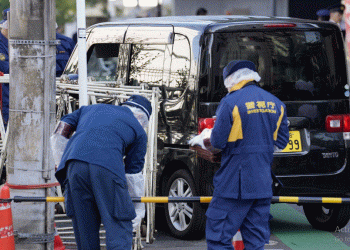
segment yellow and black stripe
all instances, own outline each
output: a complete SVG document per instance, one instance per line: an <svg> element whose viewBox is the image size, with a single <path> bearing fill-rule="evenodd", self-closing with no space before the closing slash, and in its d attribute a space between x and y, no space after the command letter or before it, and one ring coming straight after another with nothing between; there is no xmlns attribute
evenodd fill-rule
<svg viewBox="0 0 350 250"><path fill-rule="evenodd" d="M290 203L301 204L308 203L331 204L350 204L350 198L330 197L308 197L286 196L273 196L271 203ZM195 197L166 197L161 196L159 197L133 197L131 198L133 202L150 203L164 203L191 202L210 203L213 198L209 196ZM64 197L30 197L16 196L9 199L0 199L0 203L7 203L12 201L17 202L64 202Z"/></svg>
<svg viewBox="0 0 350 250"><path fill-rule="evenodd" d="M152 203L167 203L186 202L195 202L206 203L210 203L212 197L133 197L132 200L133 202Z"/></svg>
<svg viewBox="0 0 350 250"><path fill-rule="evenodd" d="M303 197L283 196L274 196L272 199L272 203L319 203L338 204L350 204L350 198L327 197Z"/></svg>

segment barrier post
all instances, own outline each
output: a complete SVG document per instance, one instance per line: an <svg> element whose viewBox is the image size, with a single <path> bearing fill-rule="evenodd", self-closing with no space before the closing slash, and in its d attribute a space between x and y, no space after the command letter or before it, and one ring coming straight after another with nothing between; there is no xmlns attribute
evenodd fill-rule
<svg viewBox="0 0 350 250"><path fill-rule="evenodd" d="M244 249L244 245L242 237L240 230L238 230L236 234L234 236L232 242L233 245L235 250L242 250Z"/></svg>
<svg viewBox="0 0 350 250"><path fill-rule="evenodd" d="M0 249L3 250L15 250L14 231L13 226L12 215L11 206L11 202L7 203L0 203L0 219L1 217L0 224ZM10 191L8 186L5 185L1 187L0 194L0 199L9 199L10 197Z"/></svg>
<svg viewBox="0 0 350 250"><path fill-rule="evenodd" d="M54 246L54 250L64 250L66 249L60 237L56 227L56 223L54 223L55 231Z"/></svg>

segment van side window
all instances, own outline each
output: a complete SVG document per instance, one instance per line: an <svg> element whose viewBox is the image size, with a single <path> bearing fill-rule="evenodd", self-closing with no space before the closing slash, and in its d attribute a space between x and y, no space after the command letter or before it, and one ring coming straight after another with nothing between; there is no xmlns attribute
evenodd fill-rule
<svg viewBox="0 0 350 250"><path fill-rule="evenodd" d="M121 83L124 85L126 85L128 75L129 61L130 57L130 53L131 45L129 44L121 44L120 47L119 58L119 62L117 70L118 78L119 83Z"/></svg>
<svg viewBox="0 0 350 250"><path fill-rule="evenodd" d="M171 55L171 70L169 78L169 83L166 87L167 102L164 103L163 109L165 113L165 122L164 122L171 131L185 134L192 130L190 127L195 125L192 106L195 100L195 96L192 91L189 90L189 81L191 62L190 64L191 55L190 44L186 36L175 34L173 48ZM167 133L166 143L179 143L186 140L186 136L177 137Z"/></svg>
<svg viewBox="0 0 350 250"><path fill-rule="evenodd" d="M176 33L173 47L171 67L171 71L169 84L168 89L168 99L178 98L182 95L188 84L190 69L190 45L188 39L184 36Z"/></svg>
<svg viewBox="0 0 350 250"><path fill-rule="evenodd" d="M87 73L87 77L93 77L96 81L109 80L114 81L117 77L116 68L117 70L119 51L119 44L94 44L89 50L88 54Z"/></svg>
<svg viewBox="0 0 350 250"><path fill-rule="evenodd" d="M127 85L134 86L138 86L144 83L150 86L150 87L162 85L163 77L164 59L165 49L165 45L145 44L133 44L132 49L130 61L130 71L128 80Z"/></svg>

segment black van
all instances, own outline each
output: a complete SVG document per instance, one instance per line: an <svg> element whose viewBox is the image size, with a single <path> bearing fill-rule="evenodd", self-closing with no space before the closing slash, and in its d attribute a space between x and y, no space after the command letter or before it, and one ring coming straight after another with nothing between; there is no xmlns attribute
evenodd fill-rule
<svg viewBox="0 0 350 250"><path fill-rule="evenodd" d="M337 26L329 22L322 22L289 18L279 18L244 16L181 16L173 17L129 19L118 22L96 24L87 30L88 76L98 80L111 80L123 85L136 86L143 84L150 87L159 87L161 91L158 134L158 159L157 196L211 196L213 189L212 182L214 173L220 166L219 157L207 157L188 147L188 140L205 128L212 125L212 120L219 102L227 93L222 77L222 70L231 60L244 59L254 62L261 77L260 86L274 94L286 104L291 138L289 145L282 152L276 153L272 169L283 185L278 195L296 196L339 197L350 197L350 166L348 162L350 133L349 90L346 59L342 34ZM170 203L164 205L166 222L174 236L186 238L193 238L204 233L206 204L194 203ZM350 206L342 204L302 204L307 218L315 228L331 231L345 226L350 219ZM65 74L78 74L78 54L76 49L66 67Z"/></svg>

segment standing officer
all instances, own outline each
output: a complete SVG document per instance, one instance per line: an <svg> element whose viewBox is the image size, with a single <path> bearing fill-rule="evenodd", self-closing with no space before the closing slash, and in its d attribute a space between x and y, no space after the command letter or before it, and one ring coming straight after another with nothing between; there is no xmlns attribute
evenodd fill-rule
<svg viewBox="0 0 350 250"><path fill-rule="evenodd" d="M10 8L6 9L2 12L3 19L0 23L1 27L0 38L0 71L4 73L5 74L9 74L9 57L8 48L9 26L9 22L7 18ZM1 108L5 129L7 126L9 115L9 84L7 83L2 83L2 99Z"/></svg>
<svg viewBox="0 0 350 250"><path fill-rule="evenodd" d="M251 61L231 61L223 70L224 83L230 94L222 99L216 113L216 121L210 138L212 146L222 150L221 166L214 176L214 191L213 198L207 211L206 237L208 249L214 250L227 249L234 249L232 245L232 238L240 228L245 248L257 250L264 249L264 245L269 241L270 234L269 225L269 214L272 195L272 187L271 166L273 158L274 145L281 149L285 148L289 140L289 135L287 123L286 107L278 98L258 86L256 82L260 81L260 77Z"/></svg>
<svg viewBox="0 0 350 250"><path fill-rule="evenodd" d="M60 40L60 44L56 46L56 77L60 77L62 74L68 61L70 56L74 49L75 45L74 41L70 38L61 34L56 31L56 39ZM56 30L57 30L58 25L57 27L57 22L56 25Z"/></svg>
<svg viewBox="0 0 350 250"><path fill-rule="evenodd" d="M134 206L129 195L126 174L128 175L128 183L135 186L143 168L147 145L147 136L143 127L147 126L152 110L150 102L144 97L135 94L120 106L116 106L108 104L100 104L85 106L63 117L61 121L67 123L75 133L69 140L63 154L61 161L55 176L65 190L66 208L67 215L72 218L77 245L79 250L100 249L99 231L101 220L106 230L106 239L107 249L121 249L130 250L132 245L132 221L136 216Z"/></svg>
<svg viewBox="0 0 350 250"><path fill-rule="evenodd" d="M318 22L319 21L329 21L330 15L330 11L327 9L321 9L316 12Z"/></svg>
<svg viewBox="0 0 350 250"><path fill-rule="evenodd" d="M9 30L9 26L8 13L10 12L10 8L9 8L2 11L3 20L0 23L1 27L0 38L0 71L5 74L9 74L9 57L8 48ZM56 32L56 39L60 40L61 44L57 45L56 54L56 77L61 76L68 60L74 48L74 43L72 39L62 35ZM5 127L6 129L9 117L9 83L2 83L2 101L1 108Z"/></svg>
<svg viewBox="0 0 350 250"><path fill-rule="evenodd" d="M341 4L337 4L329 7L330 15L329 21L334 23L338 25L340 28L342 32L344 37L345 37L345 23L343 17L343 16L345 9L345 5Z"/></svg>

